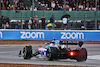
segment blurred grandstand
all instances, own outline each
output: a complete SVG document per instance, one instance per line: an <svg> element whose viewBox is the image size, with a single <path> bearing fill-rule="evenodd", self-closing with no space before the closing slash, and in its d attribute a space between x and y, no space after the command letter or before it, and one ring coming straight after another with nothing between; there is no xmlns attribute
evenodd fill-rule
<svg viewBox="0 0 100 67"><path fill-rule="evenodd" d="M62 22L61 17L66 14L70 15L71 29L74 30L80 30L81 28L85 28L86 30L90 30L99 29L100 21L100 10L99 12L100 8L100 0L1 0L0 10L0 14L1 19L5 19L1 17L2 16L7 16L5 17L9 16L9 23L10 29L15 29L16 22L19 23L19 29L28 29L27 27L30 17L34 17L32 16L36 15L38 16L39 24L39 28L37 29L41 29L42 28L41 23L41 17L44 16L46 20L46 24L48 24L50 22L50 18L53 14L54 16L54 23L57 25L55 29L63 29L63 25ZM5 23L3 22L5 21L1 21L1 24ZM24 26L23 24L24 22Z"/></svg>

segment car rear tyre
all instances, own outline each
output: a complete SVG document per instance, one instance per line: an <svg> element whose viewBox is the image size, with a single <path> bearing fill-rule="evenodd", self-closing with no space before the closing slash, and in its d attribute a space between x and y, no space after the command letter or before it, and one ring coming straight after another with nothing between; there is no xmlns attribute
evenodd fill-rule
<svg viewBox="0 0 100 67"><path fill-rule="evenodd" d="M25 46L23 49L24 56L22 57L25 59L31 59L32 55L32 46Z"/></svg>
<svg viewBox="0 0 100 67"><path fill-rule="evenodd" d="M76 59L78 62L82 62L87 60L87 52L86 48L82 48L81 51L80 49L78 55Z"/></svg>
<svg viewBox="0 0 100 67"><path fill-rule="evenodd" d="M47 50L47 59L50 61L54 60L52 59L57 59L58 57L58 49L55 47L49 47Z"/></svg>

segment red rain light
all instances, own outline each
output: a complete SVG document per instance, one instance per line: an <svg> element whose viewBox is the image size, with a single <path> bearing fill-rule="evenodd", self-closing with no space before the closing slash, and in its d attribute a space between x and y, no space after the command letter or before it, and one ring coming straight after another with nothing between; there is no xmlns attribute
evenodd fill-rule
<svg viewBox="0 0 100 67"><path fill-rule="evenodd" d="M70 56L74 56L75 53L72 51L70 52Z"/></svg>

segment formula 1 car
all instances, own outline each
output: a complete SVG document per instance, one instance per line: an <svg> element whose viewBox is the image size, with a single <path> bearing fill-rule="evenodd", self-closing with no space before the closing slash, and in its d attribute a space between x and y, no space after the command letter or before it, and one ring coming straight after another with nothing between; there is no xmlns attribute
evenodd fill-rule
<svg viewBox="0 0 100 67"><path fill-rule="evenodd" d="M19 55L20 56L21 56L23 52L23 58L26 59L32 59L30 58L35 57L39 56L39 53L41 57L46 58L51 61L52 60L56 59L54 60L59 59L74 59L78 61L78 62L82 61L86 61L87 59L87 52L86 48L83 48L83 42L76 42L62 41L54 39L50 42L44 44L47 45L44 47L40 47L36 50L38 51L33 52L32 47L33 46L26 46L22 49L24 50L20 50ZM69 48L68 45L79 45L79 47L74 49Z"/></svg>

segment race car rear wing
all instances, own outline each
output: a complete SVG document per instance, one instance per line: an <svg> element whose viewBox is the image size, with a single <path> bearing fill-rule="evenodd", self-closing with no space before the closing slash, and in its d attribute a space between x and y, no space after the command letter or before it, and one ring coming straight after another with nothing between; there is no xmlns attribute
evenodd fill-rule
<svg viewBox="0 0 100 67"><path fill-rule="evenodd" d="M59 44L72 45L80 45L78 46L82 47L83 43L82 41L68 41L64 40L63 42L62 39L59 43ZM57 40L57 38L53 38L53 40ZM53 42L52 41L52 43L53 43Z"/></svg>
<svg viewBox="0 0 100 67"><path fill-rule="evenodd" d="M82 41L77 42L79 41L74 42L76 41L60 41L59 44L71 45L80 45L78 46L82 47L83 43Z"/></svg>

